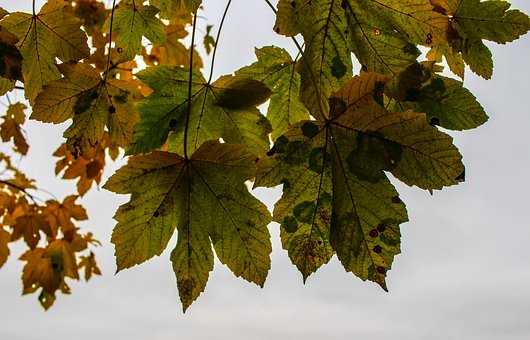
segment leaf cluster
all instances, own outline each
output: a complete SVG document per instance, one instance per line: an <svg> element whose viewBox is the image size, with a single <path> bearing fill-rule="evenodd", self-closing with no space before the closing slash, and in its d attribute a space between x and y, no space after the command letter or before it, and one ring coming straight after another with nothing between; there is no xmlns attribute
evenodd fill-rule
<svg viewBox="0 0 530 340"><path fill-rule="evenodd" d="M276 6L267 0L263 3L276 13L275 32L292 40L296 55L276 46L255 48L256 62L214 79L214 68L224 22L231 19L229 0L218 24L206 24L202 42L204 54L196 43L203 0L121 0L109 8L100 0L48 0L38 13L0 12L0 92L22 90L32 110L30 119L53 124L67 123L64 140L56 152L56 174L77 182L77 195L39 205L29 202L27 190L34 185L4 156L6 167L19 179L5 181L6 200L0 238L0 258L7 258L7 243L23 238L30 249L20 258L27 262L23 275L25 293L42 286L41 301L46 308L58 289L68 293L64 278L78 279L78 270L85 267L85 278L100 273L92 253L76 258L76 253L86 250L92 239L77 233L70 221L86 219L74 200L100 181L108 158L116 160L123 148L129 160L103 187L115 193L131 195L129 201L118 209L112 238L118 271L135 266L163 253L176 231L176 245L170 255L184 311L203 293L216 258L237 276L263 287L270 267L271 240L267 226L271 220L280 224L282 246L305 280L336 255L346 271L387 289L386 278L396 255L400 253L400 226L408 220L406 208L390 178L432 192L465 181L465 166L449 132L475 129L489 120L485 110L463 83L466 67L487 80L492 77L494 65L487 41L506 45L530 31L530 18L501 0L280 0ZM13 141L14 151L26 155L28 146L21 128L25 121L24 104L11 105L0 124L0 136L4 142ZM282 187L283 193L272 214L249 192L249 187ZM49 242L40 248L34 235L44 234ZM211 55L209 71L200 55ZM454 76L442 75L446 64ZM53 265L61 257L59 271ZM15 222L31 219L41 222Z"/></svg>

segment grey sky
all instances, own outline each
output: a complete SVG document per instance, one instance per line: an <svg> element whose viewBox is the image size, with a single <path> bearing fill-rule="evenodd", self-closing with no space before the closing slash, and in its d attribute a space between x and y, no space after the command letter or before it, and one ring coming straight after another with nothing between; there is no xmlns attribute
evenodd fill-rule
<svg viewBox="0 0 530 340"><path fill-rule="evenodd" d="M530 38L526 37L506 46L492 45L495 57L495 76L490 82L467 73L466 86L476 95L492 118L485 126L467 133L452 133L465 158L467 183L430 195L419 190L398 185L403 199L407 204L411 222L402 226L402 255L398 256L388 279L390 293L386 293L373 284L362 282L344 271L336 259L312 276L304 287L298 273L279 244L278 224L270 224L273 240L272 268L264 290L236 278L217 262L205 292L186 314L182 314L168 252L144 264L114 276L115 267L110 235L114 222L111 217L118 205L127 200L104 190L92 190L84 200L91 218L85 225L104 243L96 252L104 274L88 283L72 283L72 296L59 295L54 307L44 314L35 295L20 297L22 262L15 260L22 248L12 247L14 255L0 271L0 340L95 339L131 340L204 339L344 339L363 338L375 340L530 339L530 240L529 181L530 159L529 145L530 111L527 98L530 94ZM228 73L254 60L253 47L274 44L292 48L288 39L272 34L273 15L262 0L234 0L220 43L216 74ZM21 166L44 187L60 196L72 190L74 185L54 178L51 154L60 143L62 131L56 127L30 121L27 128L31 146L30 153ZM206 0L206 16L213 24L219 21L225 1ZM10 10L31 8L31 1L0 0L0 6ZM258 190L259 196L271 205L279 196L276 190ZM530 13L530 2L523 0L513 0L513 6ZM117 164L109 166L109 175L117 168ZM167 249L172 250L174 238Z"/></svg>

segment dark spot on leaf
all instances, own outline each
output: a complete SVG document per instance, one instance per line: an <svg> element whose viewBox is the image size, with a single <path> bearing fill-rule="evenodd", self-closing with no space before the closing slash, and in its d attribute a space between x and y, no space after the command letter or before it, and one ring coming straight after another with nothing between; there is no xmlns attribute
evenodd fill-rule
<svg viewBox="0 0 530 340"><path fill-rule="evenodd" d="M338 56L335 56L332 60L331 72L334 77L338 79L341 79L345 75L347 71L347 67L346 66Z"/></svg>
<svg viewBox="0 0 530 340"><path fill-rule="evenodd" d="M292 216L286 216L283 221L282 225L286 232L291 233L293 233L297 231L298 227L298 223L296 219Z"/></svg>
<svg viewBox="0 0 530 340"><path fill-rule="evenodd" d="M392 198L392 203L398 204L402 203L402 201L399 196L395 196L393 197Z"/></svg>
<svg viewBox="0 0 530 340"><path fill-rule="evenodd" d="M117 50L117 51L119 54L123 53L123 48L122 47L118 47Z"/></svg>
<svg viewBox="0 0 530 340"><path fill-rule="evenodd" d="M288 179L285 178L281 180L281 182L283 185L283 190L288 190L291 186L291 185Z"/></svg>
<svg viewBox="0 0 530 340"><path fill-rule="evenodd" d="M426 39L426 41L425 41L427 45L431 45L433 42L433 37L432 33L428 33Z"/></svg>
<svg viewBox="0 0 530 340"><path fill-rule="evenodd" d="M377 226L377 230L381 233L383 233L386 229L386 225L383 223L382 223Z"/></svg>
<svg viewBox="0 0 530 340"><path fill-rule="evenodd" d="M110 106L108 107L108 111L110 114L114 114L116 112L116 108L114 106Z"/></svg>
<svg viewBox="0 0 530 340"><path fill-rule="evenodd" d="M384 267L380 266L377 267L377 272L380 274L385 275L386 273L386 269Z"/></svg>
<svg viewBox="0 0 530 340"><path fill-rule="evenodd" d="M284 153L286 150L289 142L288 138L282 135L276 141L271 149L267 153L268 156L272 156L277 153Z"/></svg>
<svg viewBox="0 0 530 340"><path fill-rule="evenodd" d="M246 78L241 79L235 78L226 85L226 87L216 92L216 105L231 109L241 109L253 107L266 101L271 96L271 90L266 85L259 81Z"/></svg>
<svg viewBox="0 0 530 340"><path fill-rule="evenodd" d="M305 122L302 126L301 129L305 137L312 138L317 135L319 131L319 127L314 123L310 121L307 121L309 122Z"/></svg>
<svg viewBox="0 0 530 340"><path fill-rule="evenodd" d="M369 236L373 238L374 238L378 237L379 233L377 229L373 229L369 232Z"/></svg>
<svg viewBox="0 0 530 340"><path fill-rule="evenodd" d="M442 78L434 78L431 82L429 86L430 89L434 92L442 92L442 93L446 91L446 87L444 82Z"/></svg>
<svg viewBox="0 0 530 340"><path fill-rule="evenodd" d="M79 114L86 112L90 107L95 99L97 99L99 95L97 89L92 89L82 93L77 99L74 105L74 114L78 115Z"/></svg>
<svg viewBox="0 0 530 340"><path fill-rule="evenodd" d="M406 90L405 101L418 101L421 97L422 93L420 89L416 88L409 88Z"/></svg>
<svg viewBox="0 0 530 340"><path fill-rule="evenodd" d="M177 124L177 120L175 119L171 119L169 122L169 126L172 130L173 129L175 128Z"/></svg>
<svg viewBox="0 0 530 340"><path fill-rule="evenodd" d="M385 83L380 81L377 81L375 84L373 96L374 100L381 105L384 106L384 96Z"/></svg>
<svg viewBox="0 0 530 340"><path fill-rule="evenodd" d="M326 192L322 192L320 196L319 201L320 205L331 204L332 200L332 198L331 194Z"/></svg>
<svg viewBox="0 0 530 340"><path fill-rule="evenodd" d="M417 46L411 43L408 43L403 47L403 51L408 54L415 56L419 56L421 53L421 52L417 47Z"/></svg>
<svg viewBox="0 0 530 340"><path fill-rule="evenodd" d="M375 132L359 133L357 136L357 144L355 149L351 151L346 160L349 170L358 177L363 180L375 183L386 177L383 171L391 171L396 168L401 159L403 150L401 145L397 143L387 139L379 133Z"/></svg>
<svg viewBox="0 0 530 340"><path fill-rule="evenodd" d="M432 126L436 126L440 125L440 119L436 117L432 117L430 120L429 124Z"/></svg>
<svg viewBox="0 0 530 340"><path fill-rule="evenodd" d="M378 245L377 245L373 247L373 252L378 253L376 254L380 254L382 251L382 247Z"/></svg>
<svg viewBox="0 0 530 340"><path fill-rule="evenodd" d="M433 11L444 15L447 15L447 12L443 7L436 5L433 6Z"/></svg>
<svg viewBox="0 0 530 340"><path fill-rule="evenodd" d="M308 223L312 223L314 212L315 214L315 202L306 201L301 203L300 203L294 207L293 212L297 220L301 222Z"/></svg>
<svg viewBox="0 0 530 340"><path fill-rule="evenodd" d="M320 148L316 148L312 150L309 156L309 169L317 173L322 173L324 164L324 148L322 147ZM326 159L329 159L329 155L327 153L326 155Z"/></svg>
<svg viewBox="0 0 530 340"><path fill-rule="evenodd" d="M155 217L159 217L160 214L158 210L154 212L153 215Z"/></svg>

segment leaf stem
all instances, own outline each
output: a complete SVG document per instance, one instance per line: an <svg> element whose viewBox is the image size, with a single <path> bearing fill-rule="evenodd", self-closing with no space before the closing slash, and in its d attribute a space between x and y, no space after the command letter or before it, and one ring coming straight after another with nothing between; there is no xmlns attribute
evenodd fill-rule
<svg viewBox="0 0 530 340"><path fill-rule="evenodd" d="M185 119L184 138L184 156L185 160L189 160L188 152L187 147L188 149L188 143L187 143L189 127L189 122L191 114L192 104L192 92L193 70L193 63L195 47L195 40L197 24L197 10L195 10L193 18L192 37L190 49L189 75L187 106L187 110Z"/></svg>
<svg viewBox="0 0 530 340"><path fill-rule="evenodd" d="M229 9L231 4L232 0L229 0L225 8L219 27L215 41L214 49L213 51L211 64L209 78L207 83L210 84L212 80L216 56L217 49L220 37L221 32Z"/></svg>
<svg viewBox="0 0 530 340"><path fill-rule="evenodd" d="M323 106L321 98L320 89L316 80L316 78L313 72L313 71L309 65L307 65L307 69L309 72L312 81L315 87L315 89L319 98L318 101L319 108L321 112L322 117L326 118L326 111ZM291 37L291 39L294 43L299 52L300 55L302 56L301 61L305 63L305 59L303 57L304 56L304 52L301 45L300 44L294 36ZM277 10L274 5L269 1L271 0L264 0L274 13L277 14Z"/></svg>
<svg viewBox="0 0 530 340"><path fill-rule="evenodd" d="M4 180L0 180L0 184L2 184L8 186L21 192L29 198L36 204L37 204L36 198L32 195L24 188L16 184Z"/></svg>

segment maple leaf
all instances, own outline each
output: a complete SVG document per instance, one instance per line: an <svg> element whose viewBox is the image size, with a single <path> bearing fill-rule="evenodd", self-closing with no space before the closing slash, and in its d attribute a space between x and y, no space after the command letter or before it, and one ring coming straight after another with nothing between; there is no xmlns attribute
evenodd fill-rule
<svg viewBox="0 0 530 340"><path fill-rule="evenodd" d="M179 66L189 66L190 62L190 54L189 50L180 40L186 37L188 34L185 28L186 20L175 20L165 27L165 32L166 38L163 44L154 44L149 54L145 54L144 58L147 64L152 66L165 64ZM201 69L203 66L202 60L198 52L194 50L193 54L193 69Z"/></svg>
<svg viewBox="0 0 530 340"><path fill-rule="evenodd" d="M269 270L271 246L267 227L270 217L266 207L250 194L244 182L254 175L256 158L241 145L222 144L213 141L205 143L187 160L176 154L158 151L146 155L130 157L128 164L111 177L105 185L106 189L123 194L132 194L130 202L120 207L115 216L118 223L113 232L112 241L115 245L118 270L129 268L162 253L176 228L178 232L177 246L173 251L171 257L184 310L193 302L204 289L213 264L212 243L219 260L230 268L235 275L262 286Z"/></svg>
<svg viewBox="0 0 530 340"><path fill-rule="evenodd" d="M45 232L51 236L51 231L44 217L39 212L37 207L30 205L18 205L12 217L15 221L13 225L12 240L17 240L22 237L28 246L28 247L32 249L36 248L41 238L41 231Z"/></svg>
<svg viewBox="0 0 530 340"><path fill-rule="evenodd" d="M93 275L102 275L101 271L97 264L94 253L90 252L89 256L81 256L80 261L78 265L79 269L84 269L84 275L85 281L89 281Z"/></svg>
<svg viewBox="0 0 530 340"><path fill-rule="evenodd" d="M386 275L400 249L400 225L408 220L406 208L386 173L409 185L432 191L466 180L462 158L449 136L437 129L466 130L478 127L489 119L481 105L461 81L442 76L443 68L438 64L444 57L451 71L463 79L466 65L486 79L493 73L493 55L484 41L505 44L519 38L530 29L530 19L507 2L495 0L279 0L274 31L293 39L298 53L294 59L286 50L271 45L256 50L256 62L213 81L215 52L208 81L202 74L203 62L196 47L197 12L202 9L202 0L122 0L109 9L99 0L48 0L38 13L10 13L0 8L0 95L22 89L32 108L31 119L57 124L72 120L63 136L68 140L56 150L56 175L77 181L78 194L44 202L32 194L41 189L18 168L7 153L0 153L3 170L0 182L0 267L9 255L9 243L23 240L28 250L22 255L24 295L38 291L40 304L47 310L55 303L57 292L71 293L66 281L102 275L91 248L100 245L91 233L81 234L77 222L89 218L77 199L101 181L107 154L115 161L123 147L128 154L137 154L105 184L110 191L131 195L130 201L118 209L113 237L118 270L129 268L162 253L177 228L179 234L171 258L184 311L204 290L214 263L214 254L236 274L263 287L270 265L269 212L246 188L252 180L255 186L283 186L283 195L274 208L274 220L281 224L281 243L305 279L336 255L346 270L386 288ZM14 151L26 155L28 147L21 129L25 119L22 103L9 106L0 126L0 138ZM208 55L218 46L208 22L202 42ZM430 48L424 61L420 60L420 46ZM266 118L257 108L269 100ZM227 3L219 28L219 35L231 3ZM189 32L193 32L191 45L186 45ZM358 65L361 75L351 79Z"/></svg>
<svg viewBox="0 0 530 340"><path fill-rule="evenodd" d="M11 235L6 230L5 231L1 225L0 228L0 268L4 265L7 260L9 256L9 249L8 245L10 241L11 237Z"/></svg>
<svg viewBox="0 0 530 340"><path fill-rule="evenodd" d="M270 46L255 50L258 61L248 66L236 71L236 75L246 76L262 82L271 89L272 93L267 113L267 117L271 124L272 128L272 139L274 140L285 132L289 126L301 120L308 119L310 114L299 99L300 83L300 76L296 70L296 64L286 50L276 47Z"/></svg>
<svg viewBox="0 0 530 340"><path fill-rule="evenodd" d="M156 7L148 5L146 6L133 0L121 1L115 10L113 19L112 34L116 36L115 40L117 49L122 49L125 58L132 59L142 51L142 37L145 37L153 43L164 43L165 37L164 24L156 16L159 11ZM110 26L111 18L109 18L105 24L104 29L110 32Z"/></svg>
<svg viewBox="0 0 530 340"><path fill-rule="evenodd" d="M20 259L27 262L23 269L22 282L23 280L23 294L29 294L34 292L40 288L42 288L39 298L41 305L46 309L50 308L53 304L55 300L55 291L60 290L67 295L70 291L64 280L66 276L73 279L79 280L77 263L73 252L68 242L64 240L55 240L49 244L46 248L38 248L30 250L23 254Z"/></svg>
<svg viewBox="0 0 530 340"><path fill-rule="evenodd" d="M193 70L191 113L189 119L189 129L188 152L193 153L204 141L223 138L226 142L236 144L246 144L256 154L265 153L269 147L268 135L270 131L270 124L256 107L268 99L271 91L259 81L239 76L224 76L210 84L203 78L199 71ZM128 152L133 153L147 152L161 147L166 141L171 131L172 137L172 150L183 155L183 140L185 133L185 123L188 106L188 86L189 70L180 67L164 66L156 66L136 74L139 79L153 89L153 93L139 103L140 121L135 128L134 143Z"/></svg>
<svg viewBox="0 0 530 340"><path fill-rule="evenodd" d="M110 140L118 145L125 146L131 142L133 128L136 121L136 112L128 99L134 96L138 96L136 83L122 80L102 78L98 72L91 65L83 63L76 64L63 64L59 67L66 77L49 83L36 99L31 118L44 122L61 123L72 117L72 125L65 131L64 136L69 139L69 144L77 146L84 150L88 149L103 141L106 126L109 132Z"/></svg>
<svg viewBox="0 0 530 340"><path fill-rule="evenodd" d="M0 125L0 135L1 139L5 142L13 140L15 147L17 152L23 155L27 154L29 146L22 132L21 125L23 125L25 121L25 116L24 111L27 107L21 103L16 103L9 106L1 124Z"/></svg>
<svg viewBox="0 0 530 340"><path fill-rule="evenodd" d="M488 47L484 44L483 40L487 40L502 44L514 41L530 30L530 18L521 11L510 9L511 5L508 1L452 0L430 0L436 6L438 11L450 17L451 26L450 37L448 43L434 49L429 55L430 60L440 60L444 55L453 72L463 78L464 74L464 62L469 65L472 71L486 79L490 79L493 73L493 63L492 54Z"/></svg>
<svg viewBox="0 0 530 340"><path fill-rule="evenodd" d="M55 166L55 174L57 175L64 171L63 176L64 179L78 179L77 184L77 192L82 196L87 193L92 186L93 183L99 184L101 182L101 178L105 164L105 147L106 143L99 143L96 146L87 150L81 154L74 154L70 149L67 144L63 144L52 154L56 157L60 157Z"/></svg>
<svg viewBox="0 0 530 340"><path fill-rule="evenodd" d="M303 121L291 127L286 134L278 138L270 153L273 157L260 160L256 186L274 186L283 183L283 196L274 208L274 220L281 223L281 235L283 247L287 250L292 261L302 273L304 280L332 257L335 252L345 268L364 280L368 279L376 282L386 289L385 277L395 255L399 253L399 225L407 220L406 210L396 191L384 172L388 171L407 184L430 190L456 184L463 171L460 154L452 144L450 137L428 124L425 115L411 111L390 113L381 105L382 88L389 79L373 73L364 73L350 81L330 99L331 117L325 121Z"/></svg>
<svg viewBox="0 0 530 340"><path fill-rule="evenodd" d="M64 233L77 229L73 223L72 219L80 221L89 219L88 218L86 211L81 205L75 204L79 196L71 195L65 198L62 203L55 200L51 200L47 201L43 213L51 229L56 232L60 227Z"/></svg>
<svg viewBox="0 0 530 340"><path fill-rule="evenodd" d="M62 0L49 0L41 9L39 13L34 15L21 12L11 13L0 21L0 25L19 39L17 46L23 58L22 69L25 86L25 96L32 102L43 87L50 82L61 77L55 63L56 58L64 62L79 60L88 56L89 52L86 35L80 28L79 20L64 10L65 4Z"/></svg>
<svg viewBox="0 0 530 340"><path fill-rule="evenodd" d="M215 38L211 35L211 30L212 32L213 25L207 25L206 29L206 33L203 39L203 44L207 54L210 54L213 50L215 48L216 44Z"/></svg>

